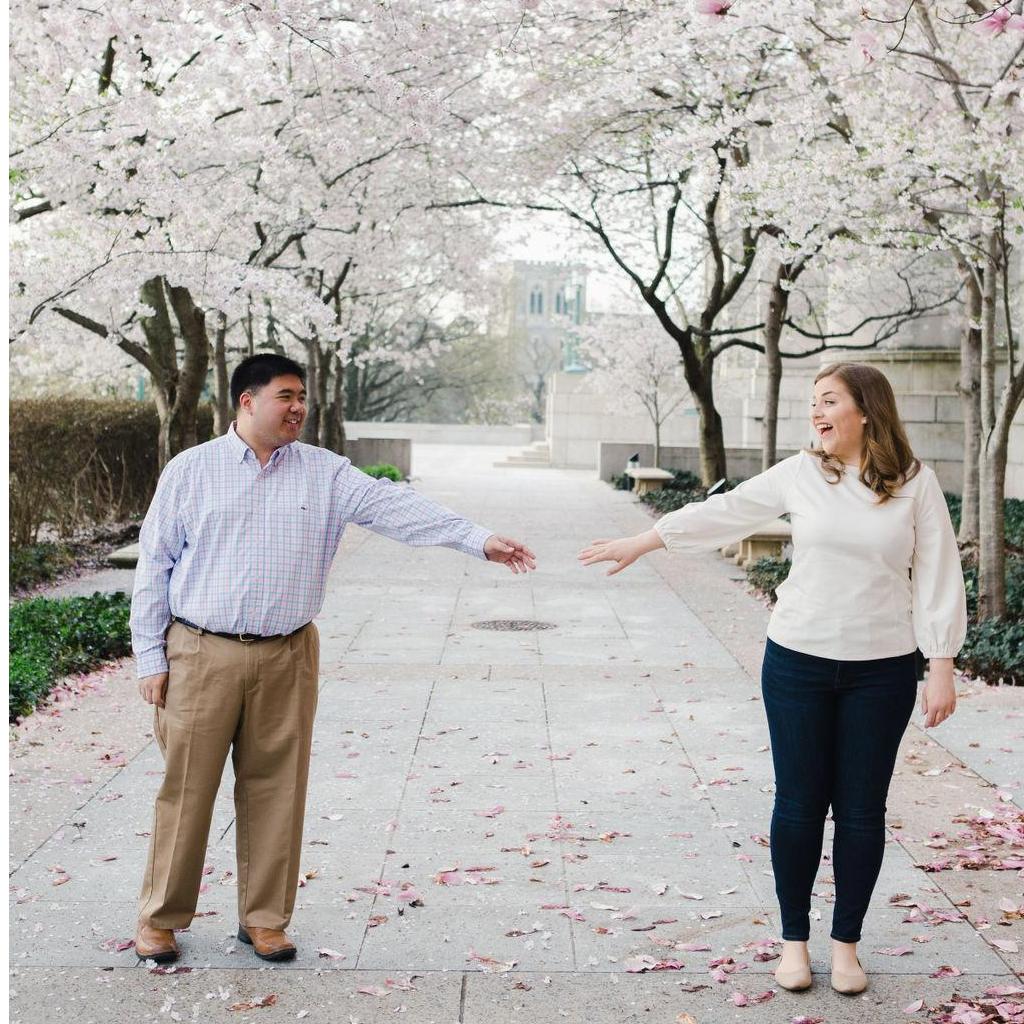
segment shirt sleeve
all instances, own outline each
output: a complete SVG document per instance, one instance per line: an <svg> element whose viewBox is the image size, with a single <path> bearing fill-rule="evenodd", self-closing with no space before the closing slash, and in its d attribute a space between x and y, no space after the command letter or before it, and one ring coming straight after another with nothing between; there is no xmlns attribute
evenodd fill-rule
<svg viewBox="0 0 1024 1024"><path fill-rule="evenodd" d="M920 472L926 475L915 508L915 540L912 567L912 618L916 641L925 657L952 658L958 653L966 637L967 623L966 597L961 560L953 527L943 493L934 472L926 468Z"/></svg>
<svg viewBox="0 0 1024 1024"><path fill-rule="evenodd" d="M185 542L185 532L181 509L181 466L172 462L166 467L159 480L156 491L141 528L130 618L133 652L136 658L138 678L167 672L166 632L170 623L169 590L171 573L182 552Z"/></svg>
<svg viewBox="0 0 1024 1024"><path fill-rule="evenodd" d="M710 550L736 542L790 510L789 496L802 456L798 454L745 481L730 492L714 495L701 502L692 503L662 517L654 527L668 550L672 552Z"/></svg>
<svg viewBox="0 0 1024 1024"><path fill-rule="evenodd" d="M375 479L348 463L338 474L337 482L346 504L355 507L348 520L389 538L413 546L441 546L455 549L465 554L485 559L484 544L493 532L459 516L448 508L422 495L407 485L399 485L388 479Z"/></svg>

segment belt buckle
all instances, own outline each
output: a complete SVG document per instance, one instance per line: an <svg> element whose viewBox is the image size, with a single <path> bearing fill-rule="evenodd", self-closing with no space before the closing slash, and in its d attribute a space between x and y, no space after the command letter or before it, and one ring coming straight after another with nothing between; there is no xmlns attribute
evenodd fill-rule
<svg viewBox="0 0 1024 1024"><path fill-rule="evenodd" d="M240 633L238 636L238 640L243 643L247 644L255 642L256 637L248 637L244 634Z"/></svg>

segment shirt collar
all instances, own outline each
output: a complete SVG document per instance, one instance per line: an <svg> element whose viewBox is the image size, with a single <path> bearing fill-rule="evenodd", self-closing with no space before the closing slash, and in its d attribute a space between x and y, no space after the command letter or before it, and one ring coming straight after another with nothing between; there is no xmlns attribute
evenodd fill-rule
<svg viewBox="0 0 1024 1024"><path fill-rule="evenodd" d="M249 447L238 435L236 431L236 425L233 420L225 436L230 447L235 461L240 462L244 460L247 454L254 455Z"/></svg>
<svg viewBox="0 0 1024 1024"><path fill-rule="evenodd" d="M234 461L241 462L248 457L256 458L255 454L242 438L236 433L236 424L233 420L225 436L231 448ZM268 465L285 457L285 453L294 447L294 441L274 451L271 456Z"/></svg>

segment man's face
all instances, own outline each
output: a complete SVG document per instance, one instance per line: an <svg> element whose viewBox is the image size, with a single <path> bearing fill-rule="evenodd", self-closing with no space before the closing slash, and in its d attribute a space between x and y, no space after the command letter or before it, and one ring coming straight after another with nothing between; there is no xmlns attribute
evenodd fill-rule
<svg viewBox="0 0 1024 1024"><path fill-rule="evenodd" d="M240 415L248 419L247 425L264 444L277 448L298 440L307 413L305 388L299 376L288 374L275 377L268 383L254 392L244 392L240 400Z"/></svg>

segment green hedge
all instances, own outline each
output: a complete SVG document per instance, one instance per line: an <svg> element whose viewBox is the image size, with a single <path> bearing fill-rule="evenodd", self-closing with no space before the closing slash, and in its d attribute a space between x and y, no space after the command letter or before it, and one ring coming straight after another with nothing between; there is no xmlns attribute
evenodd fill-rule
<svg viewBox="0 0 1024 1024"><path fill-rule="evenodd" d="M655 511L662 514L675 510L693 502L704 501L707 496L707 489L703 486L699 477L692 472L684 470L675 470L673 480L666 482L660 490L649 492L639 500ZM730 491L742 482L742 478L728 478L726 486Z"/></svg>
<svg viewBox="0 0 1024 1024"><path fill-rule="evenodd" d="M15 400L10 402L10 539L13 548L34 545L43 526L52 527L61 538L70 537L97 524L142 515L152 497L158 475L158 416L154 404L144 402L61 398ZM199 438L206 441L212 434L212 408L206 404L199 409Z"/></svg>
<svg viewBox="0 0 1024 1024"><path fill-rule="evenodd" d="M76 564L75 550L70 545L54 543L41 543L19 548L11 547L9 555L9 588L11 593L54 580Z"/></svg>
<svg viewBox="0 0 1024 1024"><path fill-rule="evenodd" d="M774 603L777 599L776 589L788 576L791 566L791 560L768 557L757 560L746 568L748 579L754 589L766 595Z"/></svg>
<svg viewBox="0 0 1024 1024"><path fill-rule="evenodd" d="M1005 541L1008 548L1024 551L1024 500L1011 498L1007 498L1004 502ZM959 531L961 519L962 503L961 495L945 493L945 498L955 530Z"/></svg>
<svg viewBox="0 0 1024 1024"><path fill-rule="evenodd" d="M55 681L63 676L87 671L110 659L125 656L131 652L129 623L130 599L123 592L107 595L97 593L91 596L60 599L37 598L14 604L10 607L10 662L9 715L11 719L28 714L50 691Z"/></svg>
<svg viewBox="0 0 1024 1024"><path fill-rule="evenodd" d="M361 471L374 478L386 478L399 483L403 479L403 475L399 469L393 465L389 464L379 464L363 467L361 467Z"/></svg>
<svg viewBox="0 0 1024 1024"><path fill-rule="evenodd" d="M1024 620L1007 618L988 619L982 623L972 622L969 626L965 643L957 659L957 665L972 675L984 679L990 683L1002 682L1014 685L1024 684Z"/></svg>

